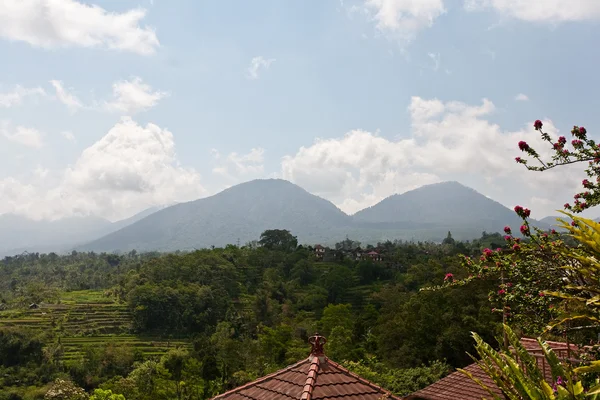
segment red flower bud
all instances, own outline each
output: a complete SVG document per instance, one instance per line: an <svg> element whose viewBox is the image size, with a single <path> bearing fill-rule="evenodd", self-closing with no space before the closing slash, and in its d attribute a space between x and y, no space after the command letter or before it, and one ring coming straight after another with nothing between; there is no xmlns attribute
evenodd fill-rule
<svg viewBox="0 0 600 400"><path fill-rule="evenodd" d="M562 144L562 145L566 144L566 140L567 141L565 137L564 136L560 136L558 139L558 143Z"/></svg>
<svg viewBox="0 0 600 400"><path fill-rule="evenodd" d="M579 134L583 136L584 135L587 133L586 129L583 127L579 127Z"/></svg>
<svg viewBox="0 0 600 400"><path fill-rule="evenodd" d="M486 258L489 257L493 256L493 251L491 249L487 248L483 250L484 255Z"/></svg>
<svg viewBox="0 0 600 400"><path fill-rule="evenodd" d="M517 163L524 163L523 159L520 157L516 157L515 160Z"/></svg>
<svg viewBox="0 0 600 400"><path fill-rule="evenodd" d="M580 147L584 144L583 143L582 141L578 139L574 139L571 143L574 147Z"/></svg>
<svg viewBox="0 0 600 400"><path fill-rule="evenodd" d="M526 236L529 234L529 229L526 225L522 225L520 228L521 233Z"/></svg>
<svg viewBox="0 0 600 400"><path fill-rule="evenodd" d="M509 226L505 226L504 228L504 232L507 234L511 234L511 228Z"/></svg>
<svg viewBox="0 0 600 400"><path fill-rule="evenodd" d="M551 234L556 234L557 233L555 229L552 229L551 232Z"/></svg>
<svg viewBox="0 0 600 400"><path fill-rule="evenodd" d="M541 120L537 120L535 121L533 127L534 125L535 130L538 130L542 128L543 124Z"/></svg>
<svg viewBox="0 0 600 400"><path fill-rule="evenodd" d="M520 141L518 144L519 149L522 151L526 151L530 149L529 145L524 141Z"/></svg>

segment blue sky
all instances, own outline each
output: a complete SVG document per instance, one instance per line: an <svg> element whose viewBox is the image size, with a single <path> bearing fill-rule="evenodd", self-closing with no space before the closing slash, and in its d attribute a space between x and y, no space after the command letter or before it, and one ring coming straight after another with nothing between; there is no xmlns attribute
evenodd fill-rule
<svg viewBox="0 0 600 400"><path fill-rule="evenodd" d="M387 0L219 1L165 0L143 1L9 0L0 5L0 103L0 198L0 213L16 213L35 218L56 218L78 214L91 214L118 220L150 206L205 197L234 184L256 178L277 177L288 179L329 200L351 214L388 196L442 180L457 180L510 207L520 203L531 208L535 217L546 216L570 199L583 176L572 169L541 174L529 173L514 163L518 139L536 143L532 120L543 119L550 133L568 133L573 124L584 125L593 136L598 127L592 117L600 104L594 90L599 87L597 44L600 32L600 2L593 0Z"/></svg>

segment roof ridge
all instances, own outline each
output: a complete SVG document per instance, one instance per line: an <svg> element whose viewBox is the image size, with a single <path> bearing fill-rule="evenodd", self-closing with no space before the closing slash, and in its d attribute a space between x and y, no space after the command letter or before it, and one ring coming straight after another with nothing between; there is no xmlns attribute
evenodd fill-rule
<svg viewBox="0 0 600 400"><path fill-rule="evenodd" d="M312 400L312 392L314 388L317 378L320 367L320 362L319 357L313 356L311 363L303 389L301 397L301 400Z"/></svg>
<svg viewBox="0 0 600 400"><path fill-rule="evenodd" d="M346 368L339 364L327 358L326 362L339 369L344 373L356 379L362 383L367 385L384 393L384 395L388 395L388 398L400 400L401 398L395 395L391 392L376 384L371 382L352 372Z"/></svg>
<svg viewBox="0 0 600 400"><path fill-rule="evenodd" d="M291 370L296 367L305 363L310 360L307 358L296 363L277 371L250 382L218 395L212 398L212 400L216 400L237 392L238 392L251 386L256 385L263 382L273 378L278 375Z"/></svg>

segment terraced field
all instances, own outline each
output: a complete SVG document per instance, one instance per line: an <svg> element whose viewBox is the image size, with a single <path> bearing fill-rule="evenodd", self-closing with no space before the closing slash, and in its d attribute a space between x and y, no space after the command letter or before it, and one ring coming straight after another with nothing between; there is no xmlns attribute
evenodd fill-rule
<svg viewBox="0 0 600 400"><path fill-rule="evenodd" d="M57 304L40 304L38 308L32 309L12 309L0 311L0 327L23 327L52 334L53 338L60 341L64 348L63 360L68 362L80 358L86 346L125 345L142 354L145 358L161 356L170 349L177 347L189 348L191 344L184 340L172 340L156 337L141 337L133 334L131 314L126 305L106 296L100 291L80 291L64 293Z"/></svg>
<svg viewBox="0 0 600 400"><path fill-rule="evenodd" d="M148 337L141 337L133 335L125 335L121 336L104 336L72 337L60 339L64 349L63 361L67 363L81 358L86 347L90 346L94 347L110 345L119 346L126 346L134 351L142 354L144 358L158 358L173 348L183 348L190 349L192 344L184 340L171 340Z"/></svg>

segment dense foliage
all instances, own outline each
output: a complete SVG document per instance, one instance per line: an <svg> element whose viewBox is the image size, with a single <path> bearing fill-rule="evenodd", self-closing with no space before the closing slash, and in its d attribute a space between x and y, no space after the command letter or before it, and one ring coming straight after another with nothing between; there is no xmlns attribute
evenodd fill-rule
<svg viewBox="0 0 600 400"><path fill-rule="evenodd" d="M457 254L475 255L484 248L503 241L499 234L485 234L474 242L457 242L450 233L443 244L392 242L381 243L376 249L382 254L383 262L355 256L358 243L349 239L326 252L322 260L317 260L314 249L297 245L290 232L273 230L264 233L261 246L233 246L175 254L139 254L134 251L124 255L77 253L61 256L54 254L26 254L6 258L0 262L0 305L0 385L6 388L0 398L42 398L57 385L71 384L84 389L92 398L161 399L204 399L308 357L307 338L317 330L328 337L327 354L356 372L400 394L409 393L470 362L466 352L473 349L468 334L474 329L490 340L498 331L500 318L489 311L488 292L494 288L489 282L474 282L470 290L457 289L419 294L419 289L439 281L448 273L463 274ZM130 323L127 334L157 342L174 342L162 354L134 347L132 339L120 340L105 333L105 342L86 346L87 336L96 343L99 328L58 319L47 329L27 329L18 324L23 315L39 315L52 304L75 316L100 313L99 308L119 311L117 320ZM71 309L77 297L88 297L85 307ZM71 343L80 343L75 357L66 358ZM188 342L188 347L174 344Z"/></svg>

